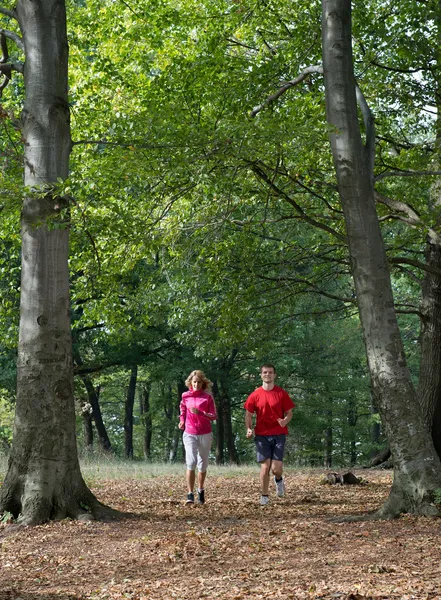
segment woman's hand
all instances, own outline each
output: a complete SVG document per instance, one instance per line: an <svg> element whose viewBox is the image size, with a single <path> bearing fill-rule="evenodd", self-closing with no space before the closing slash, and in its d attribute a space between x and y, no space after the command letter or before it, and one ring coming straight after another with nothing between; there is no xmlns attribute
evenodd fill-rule
<svg viewBox="0 0 441 600"><path fill-rule="evenodd" d="M185 425L184 421L180 421L178 425L178 427L180 430L184 430L185 426Z"/></svg>
<svg viewBox="0 0 441 600"><path fill-rule="evenodd" d="M193 414L197 415L201 413L202 412L197 409L198 408L192 407L194 408L190 408L189 411L190 412Z"/></svg>

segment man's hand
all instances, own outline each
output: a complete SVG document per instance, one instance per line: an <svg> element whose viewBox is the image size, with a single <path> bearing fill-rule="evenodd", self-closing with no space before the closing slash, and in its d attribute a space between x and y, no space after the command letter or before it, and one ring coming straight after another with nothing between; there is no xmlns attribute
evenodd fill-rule
<svg viewBox="0 0 441 600"><path fill-rule="evenodd" d="M291 408L287 413L286 411L284 418L278 418L277 420L278 424L282 427L286 427L291 420L293 412Z"/></svg>
<svg viewBox="0 0 441 600"><path fill-rule="evenodd" d="M247 438L251 438L253 435L253 429L249 428L247 430L246 436Z"/></svg>

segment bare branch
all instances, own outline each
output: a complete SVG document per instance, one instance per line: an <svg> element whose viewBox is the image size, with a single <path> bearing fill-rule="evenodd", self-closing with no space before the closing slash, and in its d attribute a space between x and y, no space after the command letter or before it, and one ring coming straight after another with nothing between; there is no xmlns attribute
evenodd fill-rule
<svg viewBox="0 0 441 600"><path fill-rule="evenodd" d="M387 177L403 177L426 176L437 176L441 175L441 171L390 171L388 172L384 172L376 176L374 179L377 182Z"/></svg>
<svg viewBox="0 0 441 600"><path fill-rule="evenodd" d="M2 14L6 16L16 20L17 18L16 12L12 10L7 9L3 7L0 7L0 14Z"/></svg>
<svg viewBox="0 0 441 600"><path fill-rule="evenodd" d="M9 83L11 79L12 70L23 72L23 65L20 65L20 63L8 63L9 55L6 35L3 30L0 30L0 42L2 54L0 61L0 73L3 77L3 81L0 85L0 98L2 95L3 91Z"/></svg>
<svg viewBox="0 0 441 600"><path fill-rule="evenodd" d="M385 65L375 60L371 60L369 64L374 65L382 69L387 71L405 74L411 74L418 73L422 71L428 71L437 70L429 65L412 68L402 68Z"/></svg>
<svg viewBox="0 0 441 600"><path fill-rule="evenodd" d="M7 64L1 64L0 67L0 72L3 76L4 78L0 86L0 97L2 97L3 90L4 90L9 83L11 79L11 66Z"/></svg>
<svg viewBox="0 0 441 600"><path fill-rule="evenodd" d="M0 38L2 54L2 58L0 59L0 63L2 64L7 63L9 56L6 38L5 34L1 34Z"/></svg>
<svg viewBox="0 0 441 600"><path fill-rule="evenodd" d="M375 198L377 202L386 205L391 209L398 212L403 213L407 216L406 222L410 225L415 226L426 227L426 225L421 219L417 211L408 204L404 202L391 199L375 191ZM428 230L428 234L432 242L436 244L441 244L441 237L434 229L429 227Z"/></svg>
<svg viewBox="0 0 441 600"><path fill-rule="evenodd" d="M373 115L365 98L360 88L356 84L356 94L357 102L362 113L366 132L366 142L365 147L369 164L370 172L373 172L375 157L375 127Z"/></svg>
<svg viewBox="0 0 441 600"><path fill-rule="evenodd" d="M412 207L408 204L402 201L394 200L375 191L375 198L377 202L383 204L396 211L404 213L412 220L416 222L420 222L420 217L418 212Z"/></svg>
<svg viewBox="0 0 441 600"><path fill-rule="evenodd" d="M341 241L347 243L346 237L334 229L309 217L301 207L287 194L277 186L274 183L268 176L263 169L259 167L257 163L252 163L251 168L257 177L263 181L280 197L283 198L301 215L302 219L315 227L321 229L334 236Z"/></svg>
<svg viewBox="0 0 441 600"><path fill-rule="evenodd" d="M226 38L226 41L231 43L231 44L243 47L250 50L257 51L258 49L241 42L235 38L233 37L229 38Z"/></svg>
<svg viewBox="0 0 441 600"><path fill-rule="evenodd" d="M422 224L420 223L405 217L401 215L393 214L388 214L378 218L379 222L385 222L390 220L394 220L402 222L414 228L415 228Z"/></svg>
<svg viewBox="0 0 441 600"><path fill-rule="evenodd" d="M297 85L307 78L310 75L314 73L323 73L323 65L316 65L314 66L310 66L304 69L296 78L292 80L287 82L278 89L275 93L271 95L261 104L257 106L251 111L250 115L253 119L261 110L275 101L288 90Z"/></svg>
<svg viewBox="0 0 441 600"><path fill-rule="evenodd" d="M310 281L305 279L290 277L279 276L275 277L266 276L262 274L258 274L257 277L266 281L295 283L304 285L310 288L309 291L311 293L315 293L326 297L335 300L348 304L352 305L356 303L356 299L351 297L344 297L328 293L321 289L316 285Z"/></svg>
<svg viewBox="0 0 441 600"><path fill-rule="evenodd" d="M22 38L13 32L10 31L5 29L0 29L0 34L5 36L7 38L14 42L19 48L21 50L24 52L24 44Z"/></svg>
<svg viewBox="0 0 441 600"><path fill-rule="evenodd" d="M405 257L394 257L389 259L389 262L400 265L405 264L415 267L426 272L428 272L441 277L441 269L438 269L420 261L413 259Z"/></svg>

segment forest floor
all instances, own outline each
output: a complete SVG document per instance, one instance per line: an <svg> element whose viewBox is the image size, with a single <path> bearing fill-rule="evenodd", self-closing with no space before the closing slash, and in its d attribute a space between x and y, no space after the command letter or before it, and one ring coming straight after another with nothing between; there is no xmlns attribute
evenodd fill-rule
<svg viewBox="0 0 441 600"><path fill-rule="evenodd" d="M251 599L336 599L351 600L372 599L441 600L441 520L409 516L390 521L337 523L329 519L375 511L387 496L391 482L391 473L380 471L354 471L366 481L364 485L322 485L323 472L286 470L287 495L282 499L277 499L271 485L269 506L259 507L258 468L229 475L209 470L206 488L206 505L185 506L184 466L181 474L153 475L148 479L95 480L89 483L99 500L133 515L118 521L85 523L68 520L9 532L3 524L0 529L0 600L105 600L130 599L134 600Z"/></svg>

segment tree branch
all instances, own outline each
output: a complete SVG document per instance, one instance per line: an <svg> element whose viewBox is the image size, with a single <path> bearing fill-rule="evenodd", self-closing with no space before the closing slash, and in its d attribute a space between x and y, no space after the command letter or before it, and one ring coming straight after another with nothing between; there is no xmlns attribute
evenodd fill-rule
<svg viewBox="0 0 441 600"><path fill-rule="evenodd" d="M274 183L263 170L259 167L257 163L252 163L251 168L257 177L265 182L278 196L283 198L301 215L302 219L317 228L321 229L334 236L341 241L347 243L346 237L330 227L315 220L308 216L298 204L287 194L277 186Z"/></svg>
<svg viewBox="0 0 441 600"><path fill-rule="evenodd" d="M347 298L328 293L322 290L317 286L313 283L307 280L299 278L289 277L274 277L266 276L262 274L258 274L257 277L264 280L281 282L286 281L292 283L302 284L310 288L309 293L315 293L326 297L335 300L348 304L352 305L356 304L356 298Z"/></svg>
<svg viewBox="0 0 441 600"><path fill-rule="evenodd" d="M387 71L405 74L412 74L417 73L423 71L432 71L436 69L430 67L430 65L419 67L412 69L408 69L396 67L389 66L382 64L375 60L371 60L369 64L374 65L382 69Z"/></svg>
<svg viewBox="0 0 441 600"><path fill-rule="evenodd" d="M0 98L2 95L3 91L9 83L11 79L12 70L17 70L23 73L23 65L19 68L20 63L8 63L9 55L6 35L3 30L0 30L0 42L2 54L0 61L0 73L3 77L3 81L0 85Z"/></svg>
<svg viewBox="0 0 441 600"><path fill-rule="evenodd" d="M323 69L322 65L313 65L306 68L294 79L285 83L285 84L274 93L267 98L264 102L257 106L251 111L250 116L253 118L262 110L267 106L271 104L287 91L302 82L308 76L313 73L323 73Z"/></svg>
<svg viewBox="0 0 441 600"><path fill-rule="evenodd" d="M357 84L356 87L356 98L362 114L365 126L366 136L366 142L365 146L370 172L373 174L375 158L375 127L373 115L365 98L361 90Z"/></svg>
<svg viewBox="0 0 441 600"><path fill-rule="evenodd" d="M426 272L428 272L441 277L441 269L438 269L420 261L413 259L405 257L394 257L389 259L389 262L400 265L401 264L405 264L413 266Z"/></svg>
<svg viewBox="0 0 441 600"><path fill-rule="evenodd" d="M441 175L441 171L391 171L387 172L384 172L374 177L375 183L387 177L402 177L425 176L437 176Z"/></svg>
<svg viewBox="0 0 441 600"><path fill-rule="evenodd" d="M415 226L426 226L422 221L417 211L408 204L404 202L391 199L375 191L375 198L377 202L383 204L393 210L398 212L403 213L407 216L406 222L410 225ZM441 236L433 229L429 227L428 232L429 236L433 243L437 244L441 244Z"/></svg>
<svg viewBox="0 0 441 600"><path fill-rule="evenodd" d="M2 14L15 20L17 20L17 16L15 11L14 10L10 10L3 7L0 7L0 14Z"/></svg>
<svg viewBox="0 0 441 600"><path fill-rule="evenodd" d="M18 48L24 52L24 44L22 38L13 32L10 31L5 29L0 28L0 34L5 36L7 38L14 42L18 47Z"/></svg>

